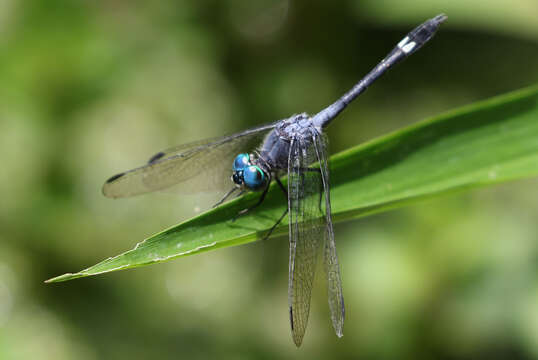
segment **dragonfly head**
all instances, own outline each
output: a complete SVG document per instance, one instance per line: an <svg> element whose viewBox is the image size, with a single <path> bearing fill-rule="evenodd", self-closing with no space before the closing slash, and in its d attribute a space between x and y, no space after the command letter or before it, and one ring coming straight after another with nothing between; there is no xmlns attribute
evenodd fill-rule
<svg viewBox="0 0 538 360"><path fill-rule="evenodd" d="M236 156L233 165L233 173L232 178L233 182L239 186L244 187L250 190L256 191L266 186L268 177L264 170L262 170L259 166L252 164L250 156L247 154L243 153Z"/></svg>

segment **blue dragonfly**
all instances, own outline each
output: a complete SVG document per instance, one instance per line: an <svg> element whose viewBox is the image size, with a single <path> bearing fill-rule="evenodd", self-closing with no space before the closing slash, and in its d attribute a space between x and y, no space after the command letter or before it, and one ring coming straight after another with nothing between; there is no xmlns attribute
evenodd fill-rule
<svg viewBox="0 0 538 360"><path fill-rule="evenodd" d="M146 165L112 176L103 184L103 195L116 199L170 188L179 184L180 189L188 192L231 189L215 206L219 205L235 192L256 191L261 193L258 201L252 206L241 211L237 216L245 214L263 203L271 182L275 181L287 197L288 207L266 236L276 228L285 216L289 215L289 269L288 296L292 338L297 346L301 345L307 327L313 283L319 248L323 247L325 272L328 282L328 299L332 323L337 336L342 337L345 312L342 284L331 216L330 191L326 139L323 131L337 115L351 102L389 69L415 52L433 37L440 25L447 18L443 13L418 26L410 32L362 79L350 90L334 103L313 116L301 113L282 120L228 136L209 139L182 145L162 151L152 156ZM287 187L279 179L287 175ZM231 181L226 173L231 174Z"/></svg>

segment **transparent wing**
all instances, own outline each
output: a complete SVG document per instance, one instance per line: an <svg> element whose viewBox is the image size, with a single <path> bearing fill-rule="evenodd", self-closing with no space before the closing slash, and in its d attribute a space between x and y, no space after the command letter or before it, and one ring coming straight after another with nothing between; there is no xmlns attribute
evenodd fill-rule
<svg viewBox="0 0 538 360"><path fill-rule="evenodd" d="M325 234L325 219L321 212L320 191L322 186L320 172L312 169L308 169L308 165L315 161L315 154L312 147L302 139L295 139L291 141L288 163L288 197L290 236L289 282L288 295L292 336L296 345L300 346L305 332L309 316L310 302L318 251Z"/></svg>
<svg viewBox="0 0 538 360"><path fill-rule="evenodd" d="M327 276L328 286L328 299L332 323L335 331L338 337L343 336L343 327L345 315L345 310L339 264L337 255L331 216L330 191L329 180L329 174L326 149L326 142L324 136L316 136L313 142L316 156L319 160L322 180L325 197L325 212L326 226L324 255L325 271Z"/></svg>
<svg viewBox="0 0 538 360"><path fill-rule="evenodd" d="M276 123L273 123L241 132L233 135L217 138L213 138L182 145L162 151L152 156L146 165L113 176L104 183L102 191L105 196L115 198L132 196L154 191L167 189L181 182L180 192L194 192L222 190L231 186L230 178L233 160L238 153L250 151L260 144L265 134L274 128Z"/></svg>

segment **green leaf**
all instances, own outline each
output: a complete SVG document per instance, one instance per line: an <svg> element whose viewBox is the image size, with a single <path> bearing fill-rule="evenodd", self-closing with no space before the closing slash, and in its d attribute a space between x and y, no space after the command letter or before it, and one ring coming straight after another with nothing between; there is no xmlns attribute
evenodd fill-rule
<svg viewBox="0 0 538 360"><path fill-rule="evenodd" d="M436 195L538 175L538 85L523 90L464 107L353 148L333 156L330 161L331 173L331 192L334 221L346 220L399 207ZM178 257L254 241L263 237L266 232L282 214L287 205L283 193L273 184L262 206L232 223L231 219L241 210L254 203L259 195L252 193L165 230L137 244L135 248L77 273L69 273L51 279L46 282L57 282L156 263ZM287 233L286 220L272 235Z"/></svg>

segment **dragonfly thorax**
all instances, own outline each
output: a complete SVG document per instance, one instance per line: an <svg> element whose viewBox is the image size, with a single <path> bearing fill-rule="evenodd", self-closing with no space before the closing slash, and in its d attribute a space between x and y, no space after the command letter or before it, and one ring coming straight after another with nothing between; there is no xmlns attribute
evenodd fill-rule
<svg viewBox="0 0 538 360"><path fill-rule="evenodd" d="M260 157L267 166L272 172L288 170L288 160L290 153L290 146L294 143L300 143L302 147L307 148L312 142L313 138L321 134L321 130L315 127L309 115L305 113L301 113L279 122L275 127L266 137L259 151Z"/></svg>
<svg viewBox="0 0 538 360"><path fill-rule="evenodd" d="M269 178L267 173L259 166L255 164L251 155L243 153L236 156L234 160L232 180L236 185L255 191L266 187Z"/></svg>

